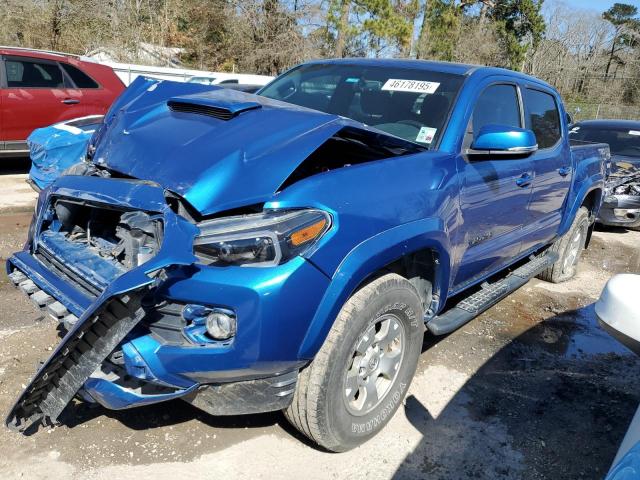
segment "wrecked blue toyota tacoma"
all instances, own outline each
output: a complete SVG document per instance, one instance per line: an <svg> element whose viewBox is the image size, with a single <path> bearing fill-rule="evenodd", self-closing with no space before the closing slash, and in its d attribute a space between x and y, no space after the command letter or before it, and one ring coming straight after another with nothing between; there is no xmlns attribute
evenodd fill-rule
<svg viewBox="0 0 640 480"><path fill-rule="evenodd" d="M608 145L569 145L566 113L557 91L535 78L502 69L420 61L358 59L311 62L291 69L254 95L214 87L138 78L117 100L89 144L87 158L41 193L24 250L8 259L8 277L40 307L59 320L66 333L50 358L43 363L8 415L8 426L26 432L56 421L73 398L118 410L180 398L215 416L283 410L296 429L327 450L343 451L368 440L388 422L403 400L416 369L425 331L439 336L451 332L535 276L556 283L572 277L601 203Z"/></svg>

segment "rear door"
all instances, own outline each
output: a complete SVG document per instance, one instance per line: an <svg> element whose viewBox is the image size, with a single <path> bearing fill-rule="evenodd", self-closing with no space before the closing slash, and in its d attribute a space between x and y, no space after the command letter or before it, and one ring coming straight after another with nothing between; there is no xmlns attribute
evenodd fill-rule
<svg viewBox="0 0 640 480"><path fill-rule="evenodd" d="M458 290L487 274L498 270L515 259L520 252L523 226L526 222L528 205L531 189L532 166L528 157L518 156L480 156L473 158L464 153L472 144L474 137L484 125L501 125L521 128L523 123L520 97L516 84L506 79L485 86L474 107L463 144L463 153L459 159L458 169L461 174L462 182L460 195L462 222L459 231L457 243L462 253L454 281L454 290Z"/></svg>
<svg viewBox="0 0 640 480"><path fill-rule="evenodd" d="M558 101L551 91L535 86L523 85L522 92L525 114L525 127L535 133L538 145L538 151L530 157L534 173L532 194L529 206L529 216L523 237L523 249L527 250L549 242L557 233L562 217L565 203L571 183L572 171L571 153L563 129Z"/></svg>
<svg viewBox="0 0 640 480"><path fill-rule="evenodd" d="M2 97L1 101L5 114L10 111L11 121L5 122L4 135L7 141L23 142L34 129L52 124L56 122L81 116L81 91L66 88L64 74L57 62L30 57L12 56L5 56L4 60L6 89L2 89Z"/></svg>
<svg viewBox="0 0 640 480"><path fill-rule="evenodd" d="M68 83L74 87L76 93L75 97L81 102L77 105L84 115L105 114L112 100L110 93L106 91L97 81L82 69L66 62L60 62L61 67L65 73Z"/></svg>

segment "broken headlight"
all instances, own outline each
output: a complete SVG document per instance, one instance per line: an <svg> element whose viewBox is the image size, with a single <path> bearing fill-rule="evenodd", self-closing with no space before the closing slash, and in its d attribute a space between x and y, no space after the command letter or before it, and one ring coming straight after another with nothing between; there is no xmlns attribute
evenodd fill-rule
<svg viewBox="0 0 640 480"><path fill-rule="evenodd" d="M206 221L198 224L200 231L194 242L194 253L201 263L220 266L233 265L270 266L280 264L311 249L329 228L331 223L331 216L324 211L312 209L285 211L268 211L257 214L229 217Z"/></svg>

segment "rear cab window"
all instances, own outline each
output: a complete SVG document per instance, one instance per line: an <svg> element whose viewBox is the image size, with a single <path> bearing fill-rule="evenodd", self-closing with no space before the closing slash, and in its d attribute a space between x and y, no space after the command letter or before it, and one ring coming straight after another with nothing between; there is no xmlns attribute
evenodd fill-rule
<svg viewBox="0 0 640 480"><path fill-rule="evenodd" d="M561 129L560 116L555 98L549 93L539 90L531 88L525 88L523 91L523 99L525 107L525 128L532 130L536 137L539 149L544 149L554 147L561 139Z"/></svg>

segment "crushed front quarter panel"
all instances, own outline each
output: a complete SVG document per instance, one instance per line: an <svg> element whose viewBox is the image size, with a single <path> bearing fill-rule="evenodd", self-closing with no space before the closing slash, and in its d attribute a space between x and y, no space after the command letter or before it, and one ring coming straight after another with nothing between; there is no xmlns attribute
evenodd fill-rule
<svg viewBox="0 0 640 480"><path fill-rule="evenodd" d="M7 425L23 430L42 423L55 422L64 408L89 376L141 319L144 313L140 306L141 297L153 284L154 278L148 274L170 266L191 264L195 259L190 247L197 232L197 228L171 211L164 201L162 189L149 183L86 177L64 177L46 194L48 200L52 196L66 196L124 207L131 206L142 209L160 211L164 215L165 231L164 241L157 255L141 266L124 273L110 284L94 302L89 305L49 358L41 367L16 402L6 420ZM19 265L19 258L8 259L7 267L10 272ZM52 286L44 283L40 287L44 289ZM98 322L98 331L92 331Z"/></svg>

